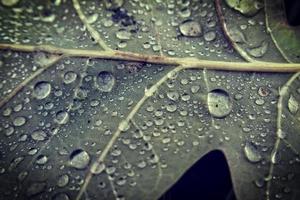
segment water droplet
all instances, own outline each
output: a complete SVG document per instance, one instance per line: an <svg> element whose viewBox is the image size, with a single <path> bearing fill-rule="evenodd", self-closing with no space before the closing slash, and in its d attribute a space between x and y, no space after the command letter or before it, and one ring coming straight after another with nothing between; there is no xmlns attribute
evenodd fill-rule
<svg viewBox="0 0 300 200"><path fill-rule="evenodd" d="M34 131L31 135L31 138L36 141L41 141L45 140L46 136L47 137L46 133L42 130L38 130Z"/></svg>
<svg viewBox="0 0 300 200"><path fill-rule="evenodd" d="M77 74L75 72L71 71L67 72L64 74L64 83L66 84L70 84L76 80L77 76Z"/></svg>
<svg viewBox="0 0 300 200"><path fill-rule="evenodd" d="M288 102L288 107L289 111L293 114L296 114L299 108L299 104L298 102L293 95L290 95Z"/></svg>
<svg viewBox="0 0 300 200"><path fill-rule="evenodd" d="M105 169L106 167L104 163L100 163L96 162L92 165L91 169L90 169L92 174L98 174L102 173Z"/></svg>
<svg viewBox="0 0 300 200"><path fill-rule="evenodd" d="M104 92L110 92L113 88L115 84L115 78L111 72L105 71L101 71L98 75L95 80L96 87L101 91Z"/></svg>
<svg viewBox="0 0 300 200"><path fill-rule="evenodd" d="M20 116L16 117L13 121L13 125L17 127L22 126L26 123L26 118L22 116Z"/></svg>
<svg viewBox="0 0 300 200"><path fill-rule="evenodd" d="M69 176L67 174L63 174L65 175L61 175L58 179L57 184L58 187L65 187L69 182Z"/></svg>
<svg viewBox="0 0 300 200"><path fill-rule="evenodd" d="M278 164L280 160L280 155L278 151L277 150L273 150L271 154L271 162L274 164Z"/></svg>
<svg viewBox="0 0 300 200"><path fill-rule="evenodd" d="M47 82L43 81L36 83L33 90L33 95L38 99L43 99L49 96L49 95L51 91L51 84Z"/></svg>
<svg viewBox="0 0 300 200"><path fill-rule="evenodd" d="M68 112L64 111L58 111L56 114L54 121L57 123L62 125L67 123L69 119L69 115Z"/></svg>
<svg viewBox="0 0 300 200"><path fill-rule="evenodd" d="M127 131L130 127L130 125L128 121L126 120L122 120L120 124L119 125L118 129L123 132Z"/></svg>
<svg viewBox="0 0 300 200"><path fill-rule="evenodd" d="M36 163L40 165L43 165L47 163L48 159L48 157L44 155L39 155L37 158Z"/></svg>
<svg viewBox="0 0 300 200"><path fill-rule="evenodd" d="M131 33L128 31L124 29L120 29L120 30L116 32L116 37L121 40L130 40L131 38Z"/></svg>
<svg viewBox="0 0 300 200"><path fill-rule="evenodd" d="M71 166L77 169L85 169L88 165L90 161L90 157L88 153L85 151L81 149L77 149L73 151L70 156L70 162L69 160L70 166Z"/></svg>
<svg viewBox="0 0 300 200"><path fill-rule="evenodd" d="M2 5L9 7L16 5L19 1L20 0L1 0Z"/></svg>
<svg viewBox="0 0 300 200"><path fill-rule="evenodd" d="M171 100L175 101L178 100L179 96L179 93L175 91L168 91L167 93L167 97Z"/></svg>
<svg viewBox="0 0 300 200"><path fill-rule="evenodd" d="M230 113L232 109L232 103L228 93L225 91L221 89L216 89L214 90L213 90L208 93L207 100L208 108L211 115L217 118L222 118L230 114Z"/></svg>
<svg viewBox="0 0 300 200"><path fill-rule="evenodd" d="M244 153L246 157L249 161L254 163L257 162L261 161L262 157L260 153L254 144L247 142L246 143L246 144L244 148Z"/></svg>
<svg viewBox="0 0 300 200"><path fill-rule="evenodd" d="M198 22L189 20L184 22L179 26L180 33L185 36L192 37L198 37L202 35L202 30L201 26Z"/></svg>
<svg viewBox="0 0 300 200"><path fill-rule="evenodd" d="M253 49L248 49L248 53L252 56L256 58L260 58L260 57L264 56L268 49L268 42L264 41L263 41L261 45L259 47L251 48Z"/></svg>
<svg viewBox="0 0 300 200"><path fill-rule="evenodd" d="M229 31L229 34L231 38L234 41L232 42L241 43L247 43L245 36L238 28L234 27L235 28L231 28Z"/></svg>
<svg viewBox="0 0 300 200"><path fill-rule="evenodd" d="M204 39L209 42L215 40L216 36L216 33L214 31L210 31L204 34Z"/></svg>
<svg viewBox="0 0 300 200"><path fill-rule="evenodd" d="M123 6L124 2L124 0L106 0L104 1L106 8L106 9L111 10L116 10L121 7Z"/></svg>

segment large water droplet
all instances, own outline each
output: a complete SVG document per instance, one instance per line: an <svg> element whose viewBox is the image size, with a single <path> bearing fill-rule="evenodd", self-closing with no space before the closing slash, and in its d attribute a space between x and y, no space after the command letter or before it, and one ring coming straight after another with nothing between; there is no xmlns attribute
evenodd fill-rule
<svg viewBox="0 0 300 200"><path fill-rule="evenodd" d="M33 95L38 99L43 99L47 97L47 95L48 97L51 91L51 87L50 83L43 81L36 83L33 90Z"/></svg>
<svg viewBox="0 0 300 200"><path fill-rule="evenodd" d="M73 151L70 156L70 166L71 166L77 169L85 169L89 163L90 162L90 158L89 154L85 151L81 149L77 149Z"/></svg>
<svg viewBox="0 0 300 200"><path fill-rule="evenodd" d="M293 114L296 114L299 108L299 104L298 102L293 95L290 95L288 102L288 107L289 111Z"/></svg>
<svg viewBox="0 0 300 200"><path fill-rule="evenodd" d="M95 84L98 89L103 92L110 92L113 88L115 84L115 78L111 72L105 71L101 71L95 79Z"/></svg>
<svg viewBox="0 0 300 200"><path fill-rule="evenodd" d="M227 92L221 89L217 89L213 90L208 93L207 100L208 108L211 115L217 118L222 118L230 114L230 113L232 109L232 102Z"/></svg>
<svg viewBox="0 0 300 200"><path fill-rule="evenodd" d="M248 53L252 56L256 58L259 58L264 56L268 49L268 42L264 41L263 41L261 45L259 46L248 50Z"/></svg>
<svg viewBox="0 0 300 200"><path fill-rule="evenodd" d="M1 0L2 5L10 7L15 5L20 1L18 0Z"/></svg>
<svg viewBox="0 0 300 200"><path fill-rule="evenodd" d="M65 187L69 182L69 176L67 174L63 174L65 175L61 175L58 179L57 184L58 187Z"/></svg>
<svg viewBox="0 0 300 200"><path fill-rule="evenodd" d="M184 22L179 26L180 33L185 36L192 37L198 37L202 35L202 30L201 26L198 22L189 20Z"/></svg>
<svg viewBox="0 0 300 200"><path fill-rule="evenodd" d="M244 152L247 159L251 162L259 162L262 158L261 154L260 153L256 147L255 148L254 144L247 142L244 148Z"/></svg>

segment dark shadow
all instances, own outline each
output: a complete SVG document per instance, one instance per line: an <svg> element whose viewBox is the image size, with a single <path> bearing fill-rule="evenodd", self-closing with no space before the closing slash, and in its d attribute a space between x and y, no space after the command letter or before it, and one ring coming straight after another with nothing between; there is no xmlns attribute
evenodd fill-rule
<svg viewBox="0 0 300 200"><path fill-rule="evenodd" d="M206 155L198 161L182 176L178 182L169 189L159 200L180 200L184 199L193 200L236 200L232 187L232 184L230 176L229 168L223 153L220 151L212 151Z"/></svg>
<svg viewBox="0 0 300 200"><path fill-rule="evenodd" d="M284 0L286 13L287 19L288 22L290 26L299 26L300 24L300 1L298 0Z"/></svg>

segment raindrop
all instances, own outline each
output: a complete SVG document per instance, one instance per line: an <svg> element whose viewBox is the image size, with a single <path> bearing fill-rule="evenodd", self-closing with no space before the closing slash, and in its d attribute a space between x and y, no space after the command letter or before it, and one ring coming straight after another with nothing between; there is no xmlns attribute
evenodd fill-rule
<svg viewBox="0 0 300 200"><path fill-rule="evenodd" d="M232 42L241 43L247 43L245 36L240 30L235 27L233 29L232 27L229 31L229 35L230 35L232 40L234 41Z"/></svg>
<svg viewBox="0 0 300 200"><path fill-rule="evenodd" d="M124 0L105 0L104 2L107 9L110 10L117 10L119 8L123 6L124 2Z"/></svg>
<svg viewBox="0 0 300 200"><path fill-rule="evenodd" d="M179 26L180 33L185 36L192 37L198 37L202 35L202 30L201 26L198 22L189 20L184 22Z"/></svg>
<svg viewBox="0 0 300 200"><path fill-rule="evenodd" d="M69 182L69 176L67 174L63 174L65 175L61 175L58 179L57 184L58 187L65 187Z"/></svg>
<svg viewBox="0 0 300 200"><path fill-rule="evenodd" d="M18 116L20 117L16 117L13 121L13 125L17 127L22 126L26 123L26 118L22 116Z"/></svg>
<svg viewBox="0 0 300 200"><path fill-rule="evenodd" d="M50 83L43 81L36 83L33 90L33 95L38 99L43 99L49 96L49 95L51 91L51 87Z"/></svg>
<svg viewBox="0 0 300 200"><path fill-rule="evenodd" d="M69 115L68 112L64 111L59 111L58 113L57 111L55 118L55 122L62 125L67 123L69 119Z"/></svg>
<svg viewBox="0 0 300 200"><path fill-rule="evenodd" d="M204 39L208 42L215 40L216 36L216 33L214 31L210 31L204 34Z"/></svg>
<svg viewBox="0 0 300 200"><path fill-rule="evenodd" d="M232 109L232 102L227 92L221 89L217 89L213 90L208 93L207 100L208 108L211 115L217 118L223 118L230 114L230 113Z"/></svg>
<svg viewBox="0 0 300 200"><path fill-rule="evenodd" d="M69 160L70 166L71 166L77 169L85 169L89 163L90 162L90 158L89 154L85 151L81 149L77 149L73 151L70 156L70 162Z"/></svg>
<svg viewBox="0 0 300 200"><path fill-rule="evenodd" d="M38 130L34 131L31 135L31 138L36 141L41 141L45 140L46 136L47 136L45 132L42 130Z"/></svg>
<svg viewBox="0 0 300 200"><path fill-rule="evenodd" d="M256 147L252 143L246 142L246 144L244 148L244 152L247 159L251 162L256 163L254 162L259 162L262 158L261 154L260 153Z"/></svg>
<svg viewBox="0 0 300 200"><path fill-rule="evenodd" d="M130 40L131 38L131 33L128 31L124 29L120 29L120 30L116 32L116 37L121 40Z"/></svg>
<svg viewBox="0 0 300 200"><path fill-rule="evenodd" d="M77 77L77 74L75 72L71 71L67 72L64 74L64 82L65 84L69 84L75 81Z"/></svg>
<svg viewBox="0 0 300 200"><path fill-rule="evenodd" d="M100 163L96 162L92 165L91 169L90 169L92 174L98 174L102 173L105 169L106 168L104 163Z"/></svg>
<svg viewBox="0 0 300 200"><path fill-rule="evenodd" d="M251 48L253 49L248 49L248 53L252 56L256 58L260 58L260 57L264 56L268 49L268 42L264 41L263 41L261 45L259 47Z"/></svg>
<svg viewBox="0 0 300 200"><path fill-rule="evenodd" d="M36 163L40 165L43 165L47 163L48 159L48 157L44 155L39 155L37 158Z"/></svg>
<svg viewBox="0 0 300 200"><path fill-rule="evenodd" d="M178 100L179 96L179 93L175 91L170 91L168 92L167 93L167 97L171 100L175 101Z"/></svg>
<svg viewBox="0 0 300 200"><path fill-rule="evenodd" d="M288 102L288 107L289 111L293 114L296 114L299 108L299 104L298 102L293 95L290 95Z"/></svg>
<svg viewBox="0 0 300 200"><path fill-rule="evenodd" d="M95 79L95 82L96 86L100 91L105 92L110 92L113 88L115 84L115 78L111 72L103 71L101 71L97 76Z"/></svg>
<svg viewBox="0 0 300 200"><path fill-rule="evenodd" d="M16 5L19 1L20 0L1 0L2 5L9 7Z"/></svg>

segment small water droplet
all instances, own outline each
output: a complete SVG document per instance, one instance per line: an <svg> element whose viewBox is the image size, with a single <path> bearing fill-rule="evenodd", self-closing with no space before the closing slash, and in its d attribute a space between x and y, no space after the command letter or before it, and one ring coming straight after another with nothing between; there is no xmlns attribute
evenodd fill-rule
<svg viewBox="0 0 300 200"><path fill-rule="evenodd" d="M214 31L210 31L204 34L204 39L208 42L215 40L216 36L216 33Z"/></svg>
<svg viewBox="0 0 300 200"><path fill-rule="evenodd" d="M69 182L69 176L67 174L63 174L65 175L61 175L58 179L57 184L58 187L65 187Z"/></svg>
<svg viewBox="0 0 300 200"><path fill-rule="evenodd" d="M13 125L17 127L23 126L26 122L26 118L22 116L20 116L16 117L13 121Z"/></svg>
<svg viewBox="0 0 300 200"><path fill-rule="evenodd" d="M106 167L104 163L100 163L96 162L92 165L91 169L90 169L92 174L98 174L102 173L105 169Z"/></svg>
<svg viewBox="0 0 300 200"><path fill-rule="evenodd" d="M46 133L42 130L38 130L34 131L31 135L31 138L36 141L41 141L45 140L46 136L47 137Z"/></svg>

